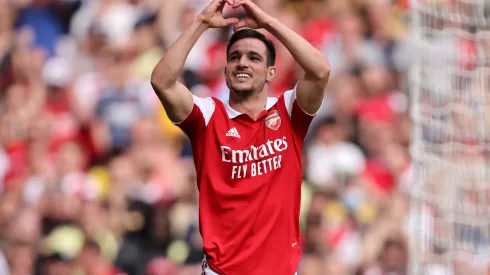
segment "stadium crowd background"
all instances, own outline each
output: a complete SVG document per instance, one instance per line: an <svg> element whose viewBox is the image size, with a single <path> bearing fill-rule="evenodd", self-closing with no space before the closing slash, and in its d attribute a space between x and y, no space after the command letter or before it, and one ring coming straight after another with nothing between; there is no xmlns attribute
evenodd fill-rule
<svg viewBox="0 0 490 275"><path fill-rule="evenodd" d="M0 274L86 275L147 274L151 275L200 274L203 245L198 231L197 191L190 147L182 132L170 123L150 85L150 73L166 49L209 1L202 0L0 0ZM304 177L301 218L303 259L299 271L301 275L385 274L389 270L402 275L408 260L407 242L408 188L411 182L409 153L410 126L407 75L410 58L407 40L407 1L380 0L255 0L263 9L301 34L328 57L333 69L327 95L307 138L304 153ZM231 29L207 31L190 54L182 80L195 95L226 98L228 92L224 80L225 49ZM293 87L301 72L285 48L277 42L279 75L271 85L270 95L277 95ZM241 11L226 8L227 14L242 16Z"/></svg>

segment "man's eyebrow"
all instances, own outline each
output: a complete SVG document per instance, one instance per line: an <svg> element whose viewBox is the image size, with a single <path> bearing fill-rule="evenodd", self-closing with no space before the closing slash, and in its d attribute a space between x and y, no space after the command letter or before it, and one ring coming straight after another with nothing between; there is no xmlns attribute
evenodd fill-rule
<svg viewBox="0 0 490 275"><path fill-rule="evenodd" d="M263 56L259 53L254 51L249 51L249 54L253 55L257 55L257 56L261 57Z"/></svg>
<svg viewBox="0 0 490 275"><path fill-rule="evenodd" d="M257 55L261 57L263 56L259 53L255 51L251 50L246 53L252 55ZM236 54L238 54L242 53L238 50L235 50L231 52L230 51L229 56Z"/></svg>

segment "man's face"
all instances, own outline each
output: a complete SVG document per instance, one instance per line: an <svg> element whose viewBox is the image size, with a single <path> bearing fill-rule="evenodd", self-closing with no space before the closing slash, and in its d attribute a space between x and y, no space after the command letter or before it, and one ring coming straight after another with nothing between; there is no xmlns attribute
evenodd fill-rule
<svg viewBox="0 0 490 275"><path fill-rule="evenodd" d="M43 268L44 272L43 274L52 275L58 275L73 274L74 266L72 262L67 261L57 260L58 261L53 261L45 264Z"/></svg>
<svg viewBox="0 0 490 275"><path fill-rule="evenodd" d="M270 81L274 75L275 71L274 67L268 67L267 62L267 47L263 42L257 39L247 38L238 41L231 46L227 59L227 65L225 70L227 87L233 92L239 95L245 96L262 90L267 81Z"/></svg>
<svg viewBox="0 0 490 275"><path fill-rule="evenodd" d="M382 262L381 260L383 270L389 274L400 275L405 274L406 269L407 265L407 256L406 251L401 248L397 247L390 247L385 250L382 257Z"/></svg>

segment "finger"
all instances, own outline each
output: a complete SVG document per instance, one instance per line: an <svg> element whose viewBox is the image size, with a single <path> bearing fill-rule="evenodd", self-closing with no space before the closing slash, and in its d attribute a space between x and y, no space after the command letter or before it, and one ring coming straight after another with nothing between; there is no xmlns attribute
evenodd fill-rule
<svg viewBox="0 0 490 275"><path fill-rule="evenodd" d="M234 5L235 6L240 7L240 6L244 8L247 11L249 11L253 13L257 12L258 6L250 0L235 0Z"/></svg>
<svg viewBox="0 0 490 275"><path fill-rule="evenodd" d="M234 0L226 0L226 1L231 7L234 3Z"/></svg>
<svg viewBox="0 0 490 275"><path fill-rule="evenodd" d="M233 28L234 31L236 31L242 28L248 27L247 26L247 25L245 21L241 21L237 23L236 23Z"/></svg>
<svg viewBox="0 0 490 275"><path fill-rule="evenodd" d="M251 9L245 8L245 16L248 18L252 18L250 19L255 20L254 18L255 18L253 11L249 10Z"/></svg>
<svg viewBox="0 0 490 275"><path fill-rule="evenodd" d="M240 0L242 3L240 5L247 9L254 10L256 10L258 7L253 1L249 0Z"/></svg>
<svg viewBox="0 0 490 275"><path fill-rule="evenodd" d="M226 26L233 25L231 24L236 24L240 22L238 18L227 18L229 19L225 19L225 22Z"/></svg>
<svg viewBox="0 0 490 275"><path fill-rule="evenodd" d="M243 6L241 5L245 2L242 0L235 0L233 6L233 8L237 8L241 6Z"/></svg>
<svg viewBox="0 0 490 275"><path fill-rule="evenodd" d="M243 0L235 0L235 4L239 4L241 6L245 4L246 4L247 1Z"/></svg>
<svg viewBox="0 0 490 275"><path fill-rule="evenodd" d="M227 2L223 1L218 7L217 9L218 11L223 12L225 5Z"/></svg>
<svg viewBox="0 0 490 275"><path fill-rule="evenodd" d="M231 5L230 2L233 4L233 0L214 0L213 3L215 6L220 7L225 4L227 3Z"/></svg>

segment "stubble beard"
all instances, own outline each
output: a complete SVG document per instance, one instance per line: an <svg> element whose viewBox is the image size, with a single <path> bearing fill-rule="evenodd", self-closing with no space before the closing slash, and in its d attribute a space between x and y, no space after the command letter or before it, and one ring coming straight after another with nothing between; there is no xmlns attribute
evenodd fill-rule
<svg viewBox="0 0 490 275"><path fill-rule="evenodd" d="M239 90L241 89L236 89L232 87L230 90L233 93L239 96L240 97L245 98L250 96L254 92L253 88L251 89L245 89Z"/></svg>
<svg viewBox="0 0 490 275"><path fill-rule="evenodd" d="M228 80L227 83L226 83L231 93L233 93L241 98L246 98L251 96L260 92L264 89L266 82L265 80L260 83L259 87L254 89L253 85L251 88L247 89L238 89L234 87L233 86Z"/></svg>

